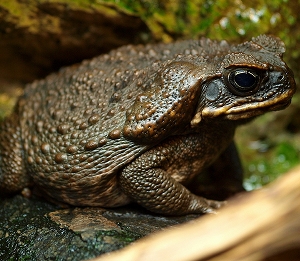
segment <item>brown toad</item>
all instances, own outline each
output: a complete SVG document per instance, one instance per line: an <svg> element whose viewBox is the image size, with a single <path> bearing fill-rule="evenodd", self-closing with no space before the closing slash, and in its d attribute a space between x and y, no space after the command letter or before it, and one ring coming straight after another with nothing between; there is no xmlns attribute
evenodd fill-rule
<svg viewBox="0 0 300 261"><path fill-rule="evenodd" d="M219 202L192 194L187 188L193 179L209 167L214 170L211 177L218 184L217 189L224 190L228 195L242 190L242 176L233 141L234 132L236 127L254 117L268 111L282 109L288 105L295 90L295 84L292 72L282 60L285 45L275 37L262 35L240 45L233 45L224 41L218 42L207 39L183 41L174 43L142 46L125 46L76 66L65 68L58 73L28 85L18 102L14 113L2 123L0 133L0 186L2 194L12 193L33 185L48 196L58 201L78 206L116 207L134 201L154 212L174 215L190 213L208 213L221 206Z"/></svg>

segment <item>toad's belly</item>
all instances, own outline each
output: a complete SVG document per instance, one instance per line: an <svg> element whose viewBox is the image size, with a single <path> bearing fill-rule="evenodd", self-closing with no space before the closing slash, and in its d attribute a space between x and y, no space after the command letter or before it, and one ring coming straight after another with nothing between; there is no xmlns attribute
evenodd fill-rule
<svg viewBox="0 0 300 261"><path fill-rule="evenodd" d="M44 188L46 187L40 186L39 188L49 197L55 199L53 200L76 206L89 206L112 207L116 207L125 205L129 203L130 201L129 197L125 194L124 194L119 185L117 175L101 175L97 176L93 176L92 178L85 177L82 181L77 180L77 181L73 183L69 183L59 187L55 186Z"/></svg>

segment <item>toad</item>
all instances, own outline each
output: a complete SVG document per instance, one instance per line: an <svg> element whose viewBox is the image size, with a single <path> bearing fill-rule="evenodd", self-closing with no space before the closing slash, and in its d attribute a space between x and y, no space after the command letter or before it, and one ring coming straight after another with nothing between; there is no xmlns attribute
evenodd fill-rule
<svg viewBox="0 0 300 261"><path fill-rule="evenodd" d="M236 155L233 138L236 127L268 111L283 109L289 105L295 89L293 73L282 59L285 48L281 40L272 36L261 35L241 44L231 44L225 41L214 41L207 39L178 41L174 43L125 46L75 66L64 68L42 80L36 81L26 87L11 116L5 119L0 126L0 190L2 195L18 192L27 187L35 187L49 198L75 206L90 206L113 207L125 205L133 200L150 211L167 215L181 215L191 213L212 213L223 204L219 201L208 199L189 190L190 183L207 169L214 169L211 177L218 184L216 190L222 190L229 195L242 191L242 175Z"/></svg>

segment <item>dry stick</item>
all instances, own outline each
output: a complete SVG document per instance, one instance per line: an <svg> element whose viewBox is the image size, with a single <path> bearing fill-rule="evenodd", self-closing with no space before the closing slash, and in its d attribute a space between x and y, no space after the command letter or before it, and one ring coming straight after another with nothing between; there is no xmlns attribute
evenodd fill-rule
<svg viewBox="0 0 300 261"><path fill-rule="evenodd" d="M216 215L207 215L187 224L177 226L148 236L119 251L104 255L92 260L97 261L135 261L140 260L145 261L162 260L166 261L203 260L243 260L247 261L260 260L288 250L300 249L300 167L297 167L276 181L262 189L257 191L239 196L234 199Z"/></svg>

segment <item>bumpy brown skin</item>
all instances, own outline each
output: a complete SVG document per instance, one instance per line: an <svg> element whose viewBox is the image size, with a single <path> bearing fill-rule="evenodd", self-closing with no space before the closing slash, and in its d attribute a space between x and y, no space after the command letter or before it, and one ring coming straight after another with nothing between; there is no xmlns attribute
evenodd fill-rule
<svg viewBox="0 0 300 261"><path fill-rule="evenodd" d="M44 80L37 81L27 86L15 109L15 113L3 122L0 128L0 189L2 194L14 193L26 187L33 185L53 199L72 205L114 207L126 204L132 200L154 212L173 215L213 212L221 203L194 195L185 187L207 168L217 170L212 174L218 189L228 195L242 190L242 175L239 161L229 155L236 155L232 140L236 126L266 111L280 109L288 105L295 90L295 84L292 73L281 59L285 47L279 39L268 36L259 36L251 41L238 45L231 45L224 41L220 42L203 39L164 44L141 46L126 46L76 66L63 69L57 74L50 75Z"/></svg>

